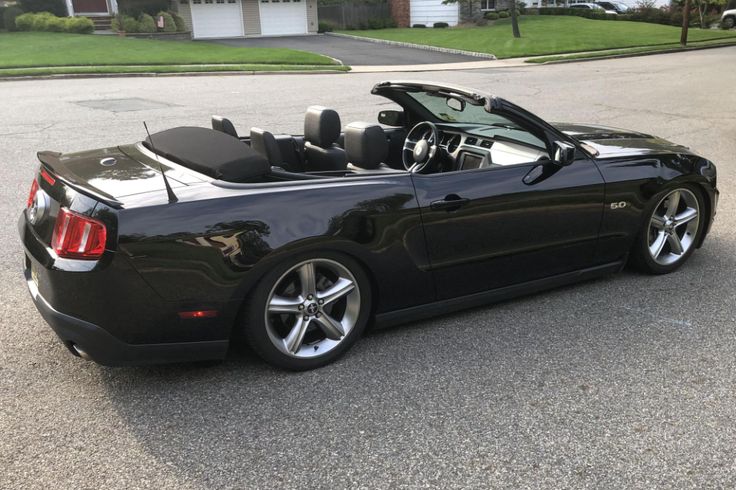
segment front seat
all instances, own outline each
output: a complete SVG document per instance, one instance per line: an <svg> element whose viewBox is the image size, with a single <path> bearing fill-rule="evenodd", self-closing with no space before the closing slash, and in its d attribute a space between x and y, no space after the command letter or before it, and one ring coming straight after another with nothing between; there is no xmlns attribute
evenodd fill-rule
<svg viewBox="0 0 736 490"><path fill-rule="evenodd" d="M253 127L250 131L250 137L251 147L266 158L271 166L283 166L284 161L278 144L273 134L260 128Z"/></svg>
<svg viewBox="0 0 736 490"><path fill-rule="evenodd" d="M388 155L389 143L383 128L379 124L363 122L355 122L348 125L345 130L345 148L348 162L347 169L354 172L361 173L398 172L384 163Z"/></svg>
<svg viewBox="0 0 736 490"><path fill-rule="evenodd" d="M305 167L307 171L319 171L346 170L346 151L335 144L340 136L341 126L339 115L335 110L319 106L310 106L307 110L305 117L304 131L305 143L304 147L306 163Z"/></svg>
<svg viewBox="0 0 736 490"><path fill-rule="evenodd" d="M212 128L217 131L223 132L232 136L238 138L237 132L233 124L229 119L219 116L213 115L211 119Z"/></svg>

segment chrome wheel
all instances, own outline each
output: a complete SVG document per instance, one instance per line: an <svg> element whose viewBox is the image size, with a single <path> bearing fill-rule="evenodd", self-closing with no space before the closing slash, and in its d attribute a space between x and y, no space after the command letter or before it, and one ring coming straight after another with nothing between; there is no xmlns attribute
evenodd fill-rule
<svg viewBox="0 0 736 490"><path fill-rule="evenodd" d="M323 355L333 350L344 340L355 326L360 312L361 300L358 284L352 273L343 265L335 261L327 259L312 259L297 264L291 268L278 279L269 294L266 305L265 320L268 335L271 341L279 351L289 356L300 358L311 358Z"/></svg>
<svg viewBox="0 0 736 490"><path fill-rule="evenodd" d="M699 223L700 211L698 201L693 192L687 189L677 189L664 196L655 208L650 220L648 232L648 248L651 258L659 265L670 265L681 259L694 245Z"/></svg>

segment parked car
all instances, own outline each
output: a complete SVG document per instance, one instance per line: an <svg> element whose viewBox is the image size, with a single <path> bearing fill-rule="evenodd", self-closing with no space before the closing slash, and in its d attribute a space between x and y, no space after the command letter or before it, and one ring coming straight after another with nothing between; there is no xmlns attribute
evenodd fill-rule
<svg viewBox="0 0 736 490"><path fill-rule="evenodd" d="M729 10L725 10L722 15L721 20L721 26L726 29L733 29L736 24L736 9L731 9Z"/></svg>
<svg viewBox="0 0 736 490"><path fill-rule="evenodd" d="M606 10L601 6L595 3L577 3L569 5L569 8L578 9L588 9L598 11L601 13L612 14L617 14L616 10Z"/></svg>
<svg viewBox="0 0 736 490"><path fill-rule="evenodd" d="M595 3L608 12L614 12L618 14L624 14L630 9L627 5L619 2L609 1L599 1Z"/></svg>
<svg viewBox="0 0 736 490"><path fill-rule="evenodd" d="M39 152L40 166L19 222L27 286L40 313L74 355L112 365L224 358L232 340L242 335L262 358L280 368L303 370L331 363L354 343L369 324L379 326L407 322L617 272L629 262L647 273L664 274L681 267L706 238L716 213L718 195L715 164L684 147L644 133L586 124L549 123L518 106L484 91L434 82L386 81L373 86L372 93L401 106L401 110L380 110L377 123L354 122L343 128L337 111L316 105L306 111L303 136L279 135L255 127L243 138L226 118L213 118L213 128L181 127L154 133L138 143L76 153Z"/></svg>

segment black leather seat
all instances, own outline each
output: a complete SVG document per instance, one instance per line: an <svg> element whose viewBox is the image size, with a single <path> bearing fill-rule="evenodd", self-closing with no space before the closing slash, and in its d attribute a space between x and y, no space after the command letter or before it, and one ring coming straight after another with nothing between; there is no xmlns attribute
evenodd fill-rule
<svg viewBox="0 0 736 490"><path fill-rule="evenodd" d="M389 144L383 128L378 124L363 122L355 122L348 125L345 129L345 148L348 162L347 169L354 172L359 173L400 172L383 163L388 156Z"/></svg>
<svg viewBox="0 0 736 490"><path fill-rule="evenodd" d="M306 171L318 171L345 170L347 163L345 151L335 143L340 138L341 124L337 111L320 106L310 106L306 111L304 130L305 143L304 148L306 161L305 166Z"/></svg>
<svg viewBox="0 0 736 490"><path fill-rule="evenodd" d="M266 158L271 166L283 166L283 157L276 139L272 133L259 128L253 127L250 131L250 137L251 147Z"/></svg>
<svg viewBox="0 0 736 490"><path fill-rule="evenodd" d="M211 121L212 127L214 130L222 132L228 134L237 138L238 136L237 132L233 124L229 119L219 116L213 115Z"/></svg>

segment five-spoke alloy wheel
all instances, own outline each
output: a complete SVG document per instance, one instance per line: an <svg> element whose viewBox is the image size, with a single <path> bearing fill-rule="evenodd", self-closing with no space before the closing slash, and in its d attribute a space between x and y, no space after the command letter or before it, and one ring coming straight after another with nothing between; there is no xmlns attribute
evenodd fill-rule
<svg viewBox="0 0 736 490"><path fill-rule="evenodd" d="M369 314L370 288L366 277L361 267L348 257L330 255L289 261L286 265L276 268L265 276L251 300L247 310L246 336L254 350L267 361L279 367L297 370L314 368L332 361L345 351L360 336Z"/></svg>
<svg viewBox="0 0 736 490"><path fill-rule="evenodd" d="M702 200L698 192L688 187L681 187L666 192L656 199L654 207L650 209L648 221L644 225L634 252L636 263L647 272L658 273L664 273L671 272L685 262L694 249L701 232L704 219L701 215L703 207Z"/></svg>

